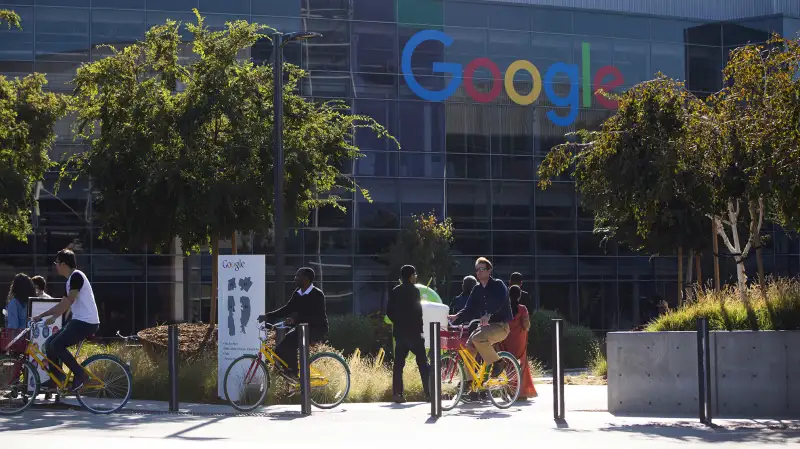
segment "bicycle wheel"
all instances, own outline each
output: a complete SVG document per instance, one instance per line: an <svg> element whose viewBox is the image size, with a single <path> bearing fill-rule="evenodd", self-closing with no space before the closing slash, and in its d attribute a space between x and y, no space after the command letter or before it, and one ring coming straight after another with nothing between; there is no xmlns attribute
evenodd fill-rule
<svg viewBox="0 0 800 449"><path fill-rule="evenodd" d="M254 355L244 355L234 360L226 371L224 378L224 392L226 400L234 409L244 412L249 412L260 406L265 401L269 386L269 375L265 363Z"/></svg>
<svg viewBox="0 0 800 449"><path fill-rule="evenodd" d="M40 385L40 378L38 372L34 366L29 362L16 357L8 356L0 357L0 415L12 415L22 413L34 403L35 399L38 394ZM33 388L30 392L27 380L28 380L32 380Z"/></svg>
<svg viewBox="0 0 800 449"><path fill-rule="evenodd" d="M87 410L96 414L110 414L121 410L131 398L133 381L129 366L116 357L108 354L98 354L88 358L81 364L88 376L86 383L82 390L76 394L77 401Z"/></svg>
<svg viewBox="0 0 800 449"><path fill-rule="evenodd" d="M497 379L490 379L484 384L484 388L489 392L490 399L495 406L501 409L506 409L512 406L517 399L521 389L521 371L519 363L513 355L507 352L499 352L500 359L505 362L505 368L503 373Z"/></svg>
<svg viewBox="0 0 800 449"><path fill-rule="evenodd" d="M322 409L332 409L339 405L347 398L351 385L351 379L349 367L343 358L337 354L328 352L314 354L310 359L309 366L311 391L310 400L315 407Z"/></svg>
<svg viewBox="0 0 800 449"><path fill-rule="evenodd" d="M442 411L449 411L456 407L462 396L467 382L465 370L464 366L457 354L448 353L441 357L441 383Z"/></svg>

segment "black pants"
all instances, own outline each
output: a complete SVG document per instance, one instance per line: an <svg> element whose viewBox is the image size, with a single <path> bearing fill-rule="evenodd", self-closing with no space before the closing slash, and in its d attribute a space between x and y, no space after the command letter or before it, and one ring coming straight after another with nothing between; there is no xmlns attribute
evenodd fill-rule
<svg viewBox="0 0 800 449"><path fill-rule="evenodd" d="M403 380L403 373L408 353L414 354L420 374L425 395L428 396L430 392L430 381L429 377L430 369L427 359L423 336L418 335L414 336L402 335L394 335L395 341L395 349L393 369L393 395L402 395L404 391Z"/></svg>
<svg viewBox="0 0 800 449"><path fill-rule="evenodd" d="M288 365L288 370L292 375L296 376L299 374L298 369L299 365L298 358L298 351L299 347L298 336L296 329L293 329L287 333L282 341L276 346L275 351L278 356ZM325 331L322 332L310 330L309 341L309 346L325 340Z"/></svg>
<svg viewBox="0 0 800 449"><path fill-rule="evenodd" d="M60 369L63 361L75 376L83 375L84 371L80 365L69 351L68 348L77 344L96 333L99 328L99 324L91 324L81 321L73 319L66 324L66 326L57 333L47 339L45 343L46 353L47 358ZM51 367L50 372L62 382L65 380L64 374Z"/></svg>

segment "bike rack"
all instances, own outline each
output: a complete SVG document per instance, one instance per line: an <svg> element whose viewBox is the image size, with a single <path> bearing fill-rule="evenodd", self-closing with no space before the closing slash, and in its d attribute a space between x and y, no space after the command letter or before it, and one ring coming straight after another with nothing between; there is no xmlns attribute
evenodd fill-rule
<svg viewBox="0 0 800 449"><path fill-rule="evenodd" d="M552 319L554 325L553 338L552 370L553 384L553 400L554 420L561 421L565 419L564 379L564 367L562 355L563 331L563 319Z"/></svg>
<svg viewBox="0 0 800 449"><path fill-rule="evenodd" d="M431 417L438 418L442 416L441 393L441 345L440 330L441 324L438 322L430 322L430 351L429 351L431 362L430 374L429 378L431 395Z"/></svg>
<svg viewBox="0 0 800 449"><path fill-rule="evenodd" d="M698 365L698 381L699 419L702 424L711 425L712 421L711 375L710 362L710 340L709 323L707 317L697 318L697 343Z"/></svg>
<svg viewBox="0 0 800 449"><path fill-rule="evenodd" d="M300 351L300 364L299 375L301 395L301 414L307 416L311 415L310 387L309 346L309 325L305 323L297 325L298 344Z"/></svg>
<svg viewBox="0 0 800 449"><path fill-rule="evenodd" d="M178 368L177 364L179 340L179 330L177 325L171 325L168 329L168 363L170 388L169 411L172 412L176 412L179 410L178 389Z"/></svg>

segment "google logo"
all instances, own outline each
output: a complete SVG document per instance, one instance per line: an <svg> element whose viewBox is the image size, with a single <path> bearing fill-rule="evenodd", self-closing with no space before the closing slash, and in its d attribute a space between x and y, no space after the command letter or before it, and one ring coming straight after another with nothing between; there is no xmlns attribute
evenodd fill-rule
<svg viewBox="0 0 800 449"><path fill-rule="evenodd" d="M239 261L232 263L231 262L227 260L223 260L221 266L222 264L222 268L228 269L229 268L234 268L234 271L239 271L239 269L244 268L245 264L245 262L240 259Z"/></svg>
<svg viewBox="0 0 800 449"><path fill-rule="evenodd" d="M443 90L433 91L425 88L418 83L412 71L412 56L419 45L427 41L439 41L447 48L454 42L453 38L440 30L426 30L415 34L404 47L402 55L402 71L407 84L416 95L425 100L440 102L452 96L463 82L467 94L477 102L486 103L493 101L501 92L504 86L509 99L520 105L529 105L537 101L543 88L546 96L552 104L558 107L569 107L569 112L565 117L552 110L547 112L548 118L558 126L566 127L574 123L580 107L591 107L593 93L600 89L608 92L624 84L624 79L620 70L612 66L600 67L592 78L591 69L591 49L589 43L582 43L582 66L560 62L551 65L545 73L543 78L538 68L531 61L517 60L510 64L503 78L497 65L488 58L477 58L464 67L458 63L433 62L433 72L452 75L449 83ZM492 74L493 84L489 92L483 92L476 89L472 78L479 68L486 68ZM529 93L519 93L514 85L514 78L520 70L529 73L533 80L533 87ZM553 88L556 76L563 73L569 79L570 91L566 96L557 95ZM609 109L616 109L618 105L616 101L599 94L594 94L595 100L601 105ZM578 96L582 90L582 99Z"/></svg>

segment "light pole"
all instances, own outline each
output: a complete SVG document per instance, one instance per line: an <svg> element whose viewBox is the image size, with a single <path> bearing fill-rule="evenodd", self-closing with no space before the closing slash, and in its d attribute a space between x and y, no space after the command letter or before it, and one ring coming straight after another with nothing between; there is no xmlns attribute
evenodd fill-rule
<svg viewBox="0 0 800 449"><path fill-rule="evenodd" d="M311 32L297 32L284 34L277 32L272 35L273 53L274 111L274 129L273 133L274 149L274 209L275 267L275 284L276 298L285 294L285 245L284 199L283 188L284 184L283 123L283 100L282 96L283 86L283 46L290 42L320 37L322 34Z"/></svg>

